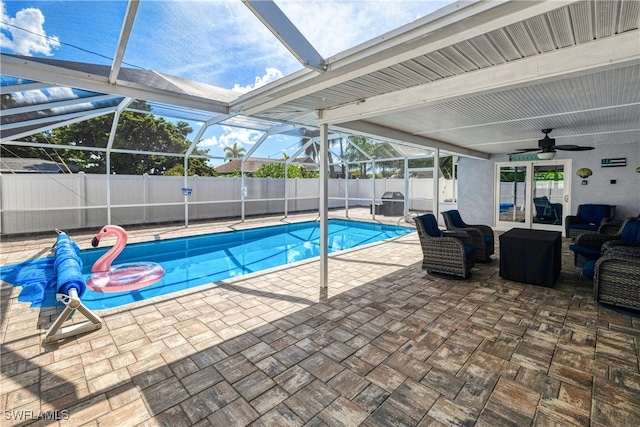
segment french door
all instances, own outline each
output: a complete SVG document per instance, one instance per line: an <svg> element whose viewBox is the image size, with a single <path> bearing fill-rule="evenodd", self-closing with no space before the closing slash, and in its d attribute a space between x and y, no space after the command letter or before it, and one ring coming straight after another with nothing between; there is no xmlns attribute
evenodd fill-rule
<svg viewBox="0 0 640 427"><path fill-rule="evenodd" d="M565 160L545 160L506 162L496 163L495 175L496 189L495 214L497 229L525 228L564 231L564 218L570 213L571 175L571 159Z"/></svg>

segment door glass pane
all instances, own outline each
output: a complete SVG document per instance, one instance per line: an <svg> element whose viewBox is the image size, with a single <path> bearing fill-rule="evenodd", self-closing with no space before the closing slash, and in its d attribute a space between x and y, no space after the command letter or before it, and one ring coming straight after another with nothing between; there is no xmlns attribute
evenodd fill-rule
<svg viewBox="0 0 640 427"><path fill-rule="evenodd" d="M499 207L499 217L500 221L515 222L525 222L526 202L525 198L526 182L526 166L502 166L500 169Z"/></svg>
<svg viewBox="0 0 640 427"><path fill-rule="evenodd" d="M532 215L534 223L560 225L562 224L563 216L564 175L564 165L558 165L540 166L534 165L534 179L533 198Z"/></svg>

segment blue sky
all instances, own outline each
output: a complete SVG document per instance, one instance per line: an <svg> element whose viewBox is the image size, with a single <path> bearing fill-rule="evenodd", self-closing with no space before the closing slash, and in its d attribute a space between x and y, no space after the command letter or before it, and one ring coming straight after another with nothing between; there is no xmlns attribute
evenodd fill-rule
<svg viewBox="0 0 640 427"><path fill-rule="evenodd" d="M124 66L144 68L243 92L263 85L301 69L301 65L240 0L179 1L159 0L141 0L124 58ZM0 46L1 52L109 65L114 55L127 5L125 0L101 1L91 0L3 1L0 12ZM323 57L329 57L439 9L452 1L410 0L325 0L321 1L277 0L277 4ZM241 131L235 136L231 130L218 130L200 145L212 149L211 154L219 155L223 146L237 142L247 149L259 137L259 133ZM289 142L283 142L284 146L256 154L265 156L279 153Z"/></svg>

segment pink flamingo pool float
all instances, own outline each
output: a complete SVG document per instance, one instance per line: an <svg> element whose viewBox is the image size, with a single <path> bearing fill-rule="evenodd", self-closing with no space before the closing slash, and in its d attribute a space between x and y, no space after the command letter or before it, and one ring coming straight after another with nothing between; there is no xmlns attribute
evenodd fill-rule
<svg viewBox="0 0 640 427"><path fill-rule="evenodd" d="M130 291L142 288L157 282L164 276L165 272L163 268L159 264L151 262L141 262L125 263L113 266L112 263L125 247L128 239L126 231L121 227L113 225L105 225L100 231L92 240L92 246L97 247L101 239L106 236L116 236L117 239L115 245L95 262L92 268L92 274L86 283L87 287L94 291L105 293L109 293Z"/></svg>

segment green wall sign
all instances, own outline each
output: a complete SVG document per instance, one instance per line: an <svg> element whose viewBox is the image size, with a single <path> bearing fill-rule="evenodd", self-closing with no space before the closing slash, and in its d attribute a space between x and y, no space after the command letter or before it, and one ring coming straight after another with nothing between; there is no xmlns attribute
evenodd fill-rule
<svg viewBox="0 0 640 427"><path fill-rule="evenodd" d="M509 155L509 161L532 161L539 160L537 156L537 153L532 154L528 153L524 153L520 154L515 154Z"/></svg>

